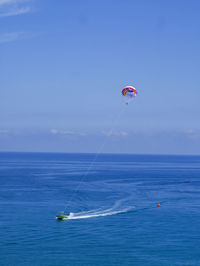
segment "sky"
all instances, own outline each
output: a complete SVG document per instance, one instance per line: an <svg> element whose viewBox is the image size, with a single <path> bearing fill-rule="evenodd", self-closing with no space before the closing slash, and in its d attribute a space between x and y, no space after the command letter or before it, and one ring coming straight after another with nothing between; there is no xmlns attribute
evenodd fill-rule
<svg viewBox="0 0 200 266"><path fill-rule="evenodd" d="M0 0L0 151L43 152L97 152L147 154L200 154L200 125L199 121L200 107L200 77L199 73L200 61L200 32L199 1L165 0L65 0L56 1L50 0ZM138 96L126 106L120 91L127 85L131 85L137 88Z"/></svg>

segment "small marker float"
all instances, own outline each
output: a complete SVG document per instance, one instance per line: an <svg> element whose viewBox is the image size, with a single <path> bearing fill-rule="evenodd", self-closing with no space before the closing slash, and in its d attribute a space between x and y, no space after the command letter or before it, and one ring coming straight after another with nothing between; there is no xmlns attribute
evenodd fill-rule
<svg viewBox="0 0 200 266"><path fill-rule="evenodd" d="M159 202L157 205L158 209L160 206Z"/></svg>

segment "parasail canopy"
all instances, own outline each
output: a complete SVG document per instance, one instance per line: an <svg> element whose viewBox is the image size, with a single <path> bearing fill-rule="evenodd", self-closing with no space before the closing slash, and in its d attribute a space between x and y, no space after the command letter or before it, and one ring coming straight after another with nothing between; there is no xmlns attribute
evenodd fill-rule
<svg viewBox="0 0 200 266"><path fill-rule="evenodd" d="M122 91L122 96L124 96L128 98L132 98L137 96L137 91L134 87L130 86L126 86Z"/></svg>

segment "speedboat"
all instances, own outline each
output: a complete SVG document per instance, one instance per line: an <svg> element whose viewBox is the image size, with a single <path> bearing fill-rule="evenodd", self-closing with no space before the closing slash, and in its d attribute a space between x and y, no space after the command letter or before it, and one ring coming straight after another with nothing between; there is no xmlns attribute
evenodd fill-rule
<svg viewBox="0 0 200 266"><path fill-rule="evenodd" d="M56 217L58 220L67 220L68 218L69 217L63 214L57 214Z"/></svg>

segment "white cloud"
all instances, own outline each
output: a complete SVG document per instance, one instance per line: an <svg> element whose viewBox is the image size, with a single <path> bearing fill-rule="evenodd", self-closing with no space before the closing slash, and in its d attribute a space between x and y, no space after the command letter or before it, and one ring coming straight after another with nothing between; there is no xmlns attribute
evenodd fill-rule
<svg viewBox="0 0 200 266"><path fill-rule="evenodd" d="M194 129L190 129L188 130L185 132L184 132L187 137L191 139L200 139L200 132L198 131L192 130Z"/></svg>
<svg viewBox="0 0 200 266"><path fill-rule="evenodd" d="M61 129L60 134L65 135L74 135L75 133L75 132L67 130L63 131Z"/></svg>
<svg viewBox="0 0 200 266"><path fill-rule="evenodd" d="M195 133L195 131L191 129L190 128L187 132L186 130L186 134L190 135Z"/></svg>
<svg viewBox="0 0 200 266"><path fill-rule="evenodd" d="M51 128L50 133L54 135L58 135L73 136L87 136L87 134L83 132L76 132L68 130L62 130L52 129Z"/></svg>
<svg viewBox="0 0 200 266"><path fill-rule="evenodd" d="M12 3L16 3L18 1L16 0L0 0L0 6L3 5Z"/></svg>
<svg viewBox="0 0 200 266"><path fill-rule="evenodd" d="M52 134L56 135L58 132L59 131L55 129L51 129L50 132Z"/></svg>
<svg viewBox="0 0 200 266"><path fill-rule="evenodd" d="M32 11L32 7L30 5L29 0L0 0L0 17L16 16L17 15L28 13Z"/></svg>
<svg viewBox="0 0 200 266"><path fill-rule="evenodd" d="M119 136L117 137L121 136L124 137L128 135L129 134L125 131L120 131L116 132L118 131L114 132L111 130L109 131L102 131L102 134L109 137L112 136Z"/></svg>
<svg viewBox="0 0 200 266"><path fill-rule="evenodd" d="M121 131L121 136L127 136L129 134L125 131Z"/></svg>
<svg viewBox="0 0 200 266"><path fill-rule="evenodd" d="M14 41L20 39L22 39L27 38L31 36L29 33L23 32L12 32L8 33L4 33L0 35L0 43L4 43Z"/></svg>
<svg viewBox="0 0 200 266"><path fill-rule="evenodd" d="M0 0L0 6L11 5L22 4L32 1L30 0Z"/></svg>
<svg viewBox="0 0 200 266"><path fill-rule="evenodd" d="M31 11L31 7L23 7L21 8L15 8L11 9L6 12L0 14L0 17L4 17L18 15L28 13Z"/></svg>

